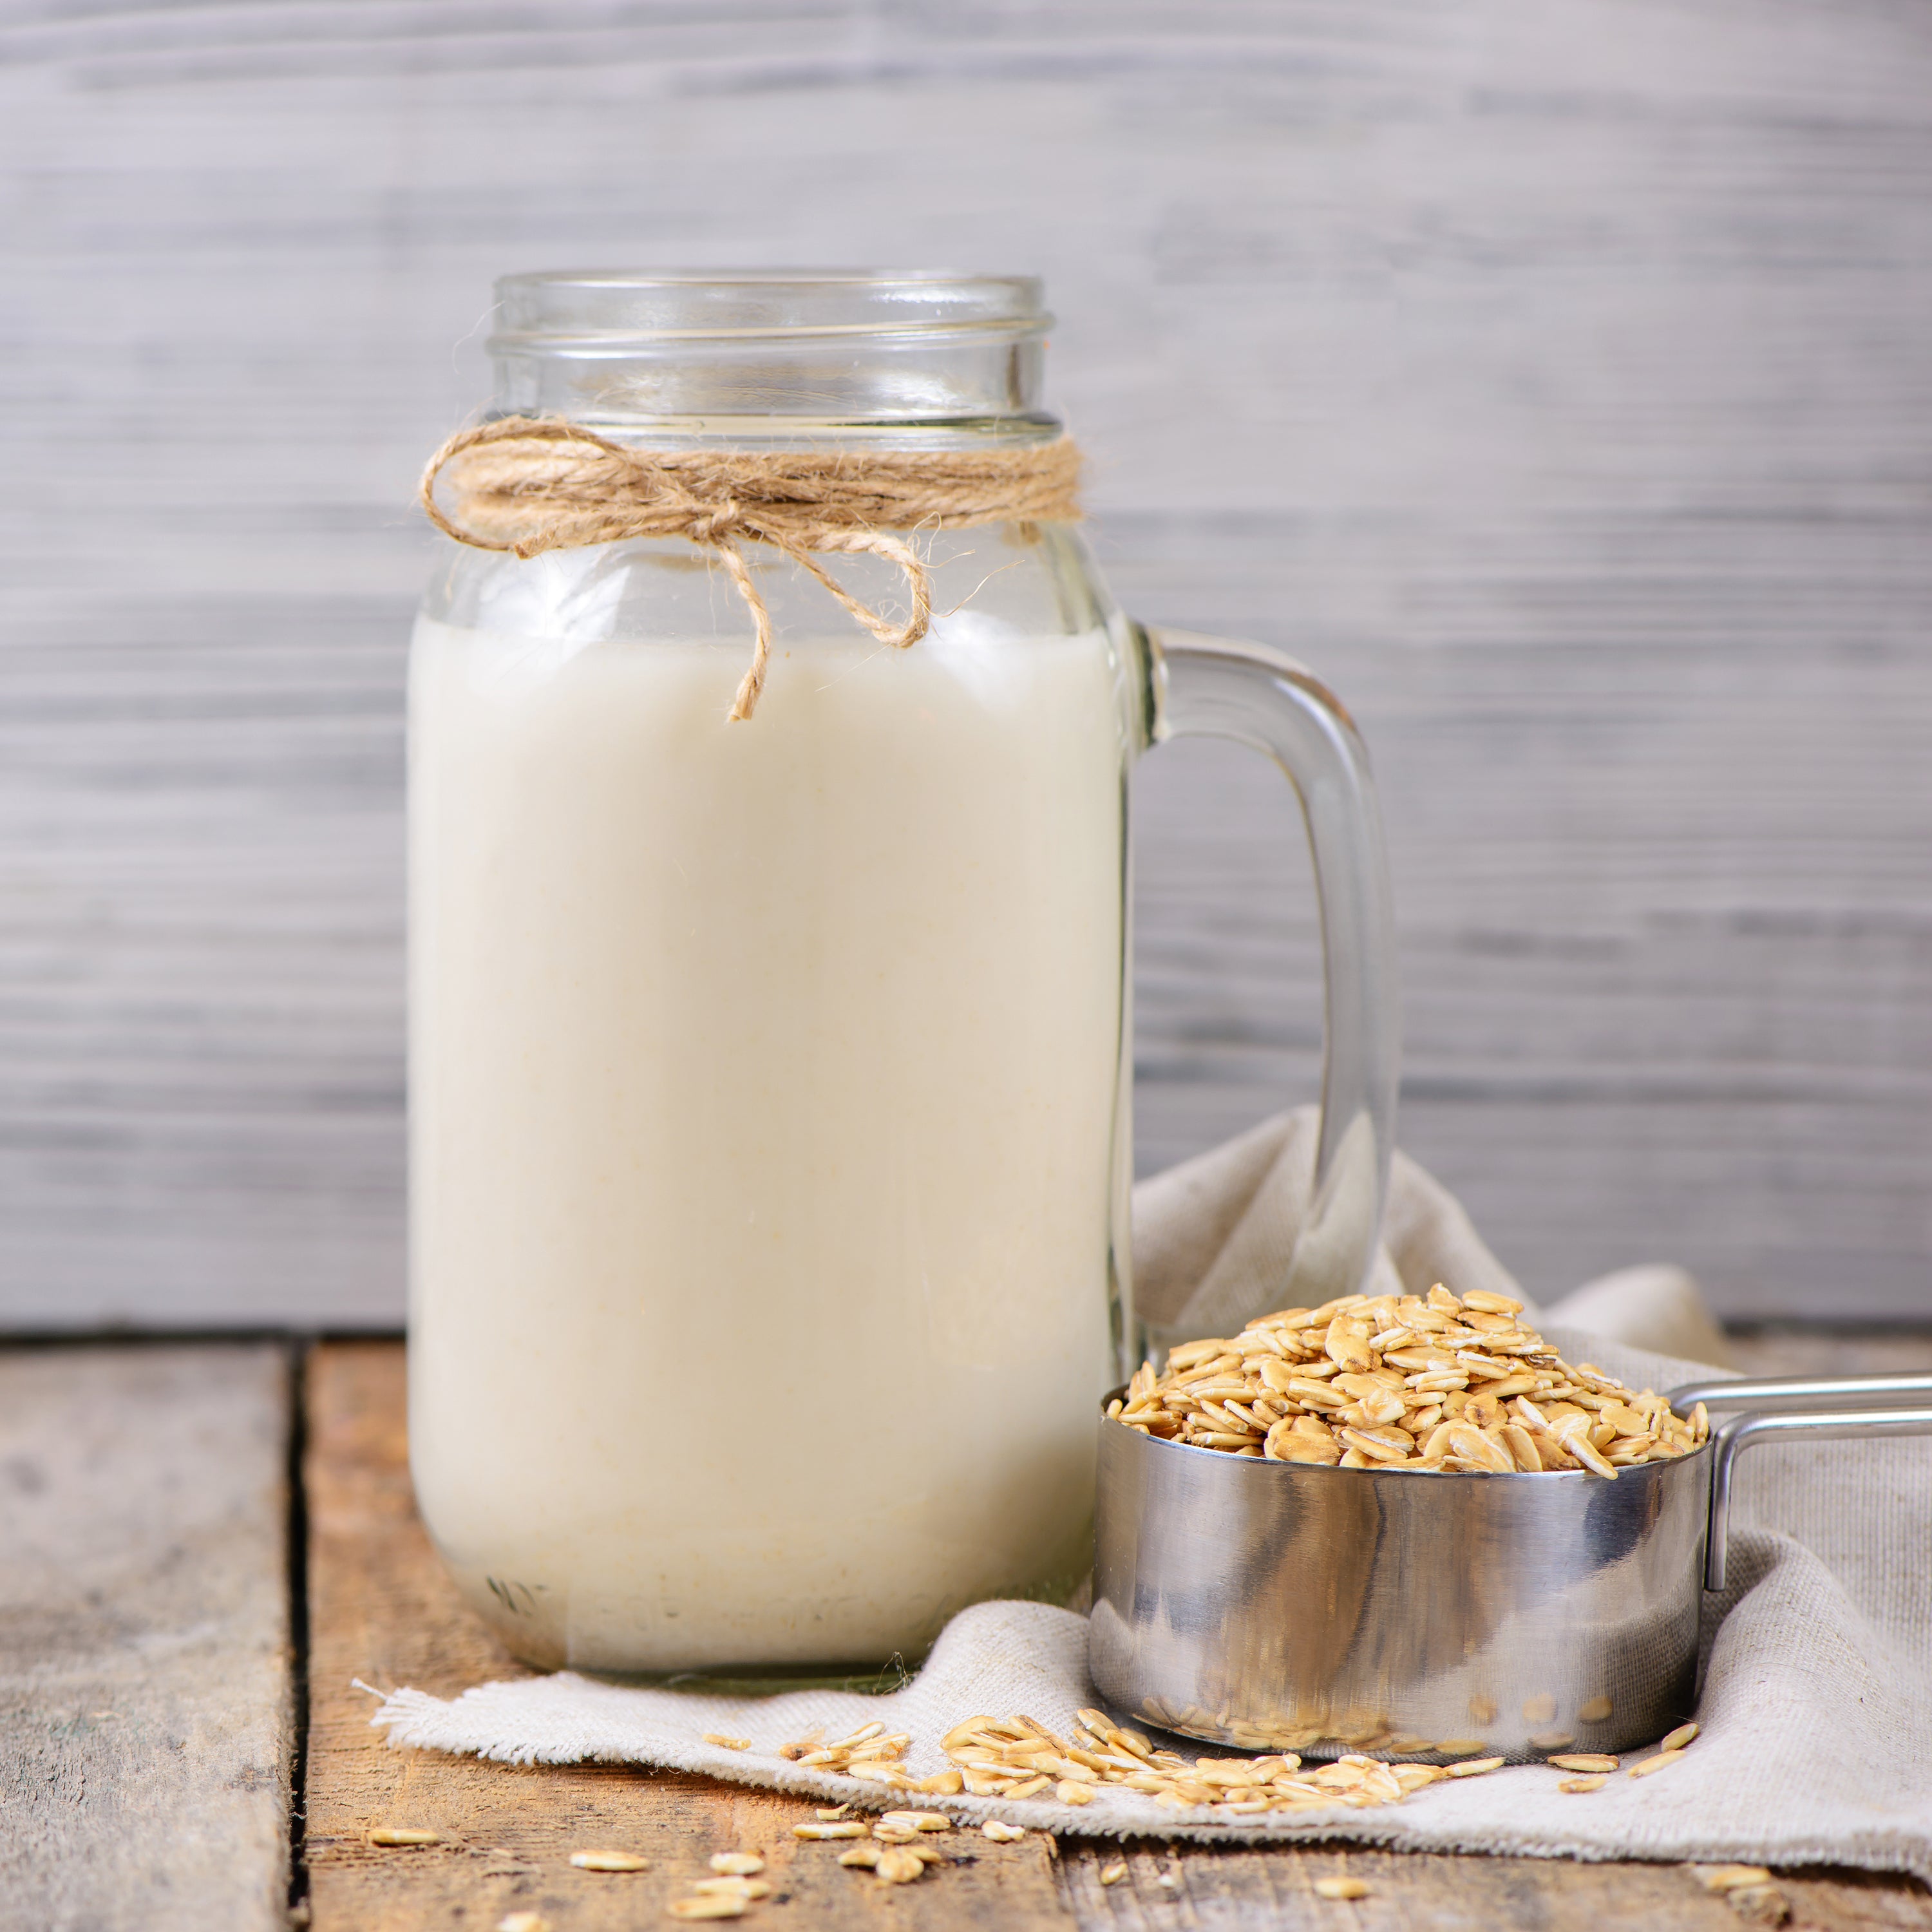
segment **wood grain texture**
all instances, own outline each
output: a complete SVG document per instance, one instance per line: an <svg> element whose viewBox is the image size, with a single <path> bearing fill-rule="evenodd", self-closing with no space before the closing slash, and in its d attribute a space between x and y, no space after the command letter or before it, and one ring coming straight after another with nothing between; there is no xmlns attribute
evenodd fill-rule
<svg viewBox="0 0 1932 1932"><path fill-rule="evenodd" d="M283 1351L258 1345L30 1349L0 1354L0 1924L38 1932L263 1932L286 1923L292 1717L286 1557L288 1376Z"/></svg>
<svg viewBox="0 0 1932 1932"><path fill-rule="evenodd" d="M368 1724L373 1701L352 1688L352 1678L451 1695L479 1681L525 1674L458 1600L415 1516L406 1472L402 1351L395 1344L325 1343L311 1352L308 1379L311 1661L307 1850L315 1932L405 1932L455 1924L490 1927L509 1911L539 1911L555 1932L646 1923L716 1850L756 1850L768 1857L776 1894L758 1916L796 1926L1070 1927L1129 1932L1182 1924L1204 1932L1251 1932L1348 1922L1364 1930L1586 1924L1613 1932L1663 1924L1735 1932L1739 1921L1677 1866L1381 1854L1322 1847L1247 1851L1138 1844L1126 1849L1126 1881L1102 1886L1100 1874L1124 1856L1119 1844L1066 1842L1053 1858L1038 1834L1008 1846L958 1833L940 1840L960 1863L895 1894L836 1866L836 1845L800 1846L789 1834L808 1804L681 1774L592 1768L513 1768L385 1748ZM1828 1872L1781 1878L1798 1927L1932 1928L1932 1896L1914 1881ZM572 1870L568 1852L594 1845L636 1850L652 1859L649 1872L617 1879ZM444 1834L434 1848L380 1850L366 1840L377 1824L421 1826ZM1313 1881L1342 1870L1366 1878L1372 1895L1352 1908L1319 1899ZM1854 1343L1834 1363L1850 1370L1866 1360ZM1806 1366L1803 1343L1787 1339L1793 1367Z"/></svg>
<svg viewBox="0 0 1932 1932"><path fill-rule="evenodd" d="M800 1844L790 1827L814 1815L809 1803L677 1774L594 1767L510 1767L387 1748L368 1724L374 1701L352 1683L415 1686L445 1696L488 1678L526 1676L458 1600L416 1518L406 1471L401 1348L391 1343L323 1345L312 1352L308 1376L310 1665L306 1850L314 1932L409 1932L454 1924L489 1927L511 1911L538 1911L554 1932L628 1928L660 1918L664 1901L708 1873L707 1858L718 1850L761 1852L787 1922L827 1926L1034 1928L1069 1922L1046 1846L1037 1835L1012 1846L957 1834L946 1846L958 1865L886 1897L875 1880L837 1866L838 1844ZM623 1876L580 1872L567 1862L573 1850L630 1850L650 1859L649 1871ZM420 1826L442 1834L433 1847L385 1850L368 1843L378 1825Z"/></svg>
<svg viewBox="0 0 1932 1932"><path fill-rule="evenodd" d="M1069 1897L1084 1932L1160 1932L1179 1924L1192 1932L1262 1932L1262 1928L1346 1928L1352 1932L1498 1932L1498 1928L1592 1928L1593 1932L1741 1932L1742 1915L1706 1892L1690 1868L1679 1866L1405 1855L1324 1847L1288 1852L1231 1850L1176 1854L1163 1847L1137 1847L1126 1857L1127 1876L1103 1887L1100 1874L1120 1858L1120 1848L1069 1845L1063 1860ZM1932 1926L1932 1895L1917 1883L1849 1873L1779 1874L1776 1879L1797 1932L1871 1932ZM1366 1895L1346 1905L1322 1898L1313 1888L1321 1877L1356 1877L1369 1887Z"/></svg>
<svg viewBox="0 0 1932 1932"><path fill-rule="evenodd" d="M392 1322L402 1276L400 711L404 631L426 551L406 503L421 456L481 398L490 278L558 262L955 262L1044 272L1058 309L1052 385L1093 456L1090 500L1117 587L1147 617L1261 636L1316 662L1361 713L1388 791L1410 1020L1404 1134L1538 1294L1649 1256L1688 1262L1736 1312L1922 1310L1932 1246L1932 18L1913 0L1456 0L1443 8L1269 0L610 6L416 0L196 8L43 0L0 23L0 388L10 428L0 532L0 1321ZM1141 848L1141 1156L1152 1167L1312 1090L1318 1018L1303 866L1264 770L1186 746L1147 766Z"/></svg>
<svg viewBox="0 0 1932 1932"><path fill-rule="evenodd" d="M1642 1258L1689 1266L1728 1315L1924 1313L1932 1130L1932 782L1900 781L1932 752L1932 658L1900 652L1838 664L1797 647L1682 655L1629 645L1567 652L1568 691L1553 690L1531 649L1470 646L1425 655L1344 646L1320 658L1377 751L1406 952L1402 1144L1456 1192L1492 1245L1535 1296L1554 1299L1595 1274ZM1319 952L1306 869L1280 781L1258 759L1183 742L1142 766L1138 1002L1142 1162L1154 1166L1236 1131L1286 1094L1312 1095L1319 1082ZM1250 824L1272 830L1271 850L1229 834Z"/></svg>

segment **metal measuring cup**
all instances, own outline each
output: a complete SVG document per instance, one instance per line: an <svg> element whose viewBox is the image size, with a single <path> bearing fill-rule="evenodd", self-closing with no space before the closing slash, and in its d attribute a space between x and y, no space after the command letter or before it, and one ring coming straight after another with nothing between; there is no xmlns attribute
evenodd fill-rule
<svg viewBox="0 0 1932 1932"><path fill-rule="evenodd" d="M1672 1408L1739 1411L1691 1454L1623 1468L1613 1482L1582 1471L1508 1475L1420 1474L1267 1461L1162 1441L1102 1418L1089 1661L1095 1685L1114 1705L1162 1728L1249 1751L1291 1750L1317 1756L1354 1750L1437 1763L1483 1754L1526 1762L1566 1750L1618 1752L1658 1738L1694 1709L1702 1592L1724 1587L1733 1473L1738 1456L1763 1442L1930 1433L1930 1374L1712 1380L1670 1390Z"/></svg>

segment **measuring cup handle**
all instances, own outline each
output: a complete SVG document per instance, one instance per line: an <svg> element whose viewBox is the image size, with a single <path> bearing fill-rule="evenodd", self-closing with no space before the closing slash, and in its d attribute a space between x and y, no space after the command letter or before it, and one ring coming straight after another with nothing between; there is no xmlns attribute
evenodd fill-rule
<svg viewBox="0 0 1932 1932"><path fill-rule="evenodd" d="M1300 802L1313 862L1322 931L1325 997L1322 1111L1312 1198L1283 1282L1261 1306L1304 1300L1312 1305L1359 1289L1373 1263L1390 1172L1399 1068L1399 1000L1392 904L1381 821L1366 748L1342 704L1306 669L1282 654L1256 644L1165 631L1145 633L1151 694L1150 742L1195 734L1229 738L1267 754L1290 780Z"/></svg>
<svg viewBox="0 0 1932 1932"><path fill-rule="evenodd" d="M1736 1459L1747 1449L1772 1442L1932 1435L1932 1408L1813 1413L1744 1414L1726 1423L1714 1433L1706 1544L1706 1588L1715 1592L1725 1588L1730 1503Z"/></svg>
<svg viewBox="0 0 1932 1932"><path fill-rule="evenodd" d="M1916 1399L1932 1397L1932 1372L1920 1372L1844 1376L1726 1377L1692 1382L1668 1391L1665 1397L1675 1412L1686 1415L1701 1400L1708 1410L1766 1410L1795 1414L1823 1409L1910 1406Z"/></svg>

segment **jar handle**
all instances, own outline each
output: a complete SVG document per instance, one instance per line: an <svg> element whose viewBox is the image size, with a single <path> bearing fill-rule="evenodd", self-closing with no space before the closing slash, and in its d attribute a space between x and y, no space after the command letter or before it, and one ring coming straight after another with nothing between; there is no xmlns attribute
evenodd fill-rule
<svg viewBox="0 0 1932 1932"><path fill-rule="evenodd" d="M1284 1282L1266 1306L1320 1303L1360 1289L1373 1264L1388 1186L1399 1077L1400 1024L1396 952L1385 848L1366 749L1344 706L1312 674L1288 656L1259 645L1168 630L1145 632L1150 692L1150 743L1188 734L1226 736L1266 753L1288 777L1301 804L1316 876L1324 962L1324 1054L1320 1126L1312 1198Z"/></svg>

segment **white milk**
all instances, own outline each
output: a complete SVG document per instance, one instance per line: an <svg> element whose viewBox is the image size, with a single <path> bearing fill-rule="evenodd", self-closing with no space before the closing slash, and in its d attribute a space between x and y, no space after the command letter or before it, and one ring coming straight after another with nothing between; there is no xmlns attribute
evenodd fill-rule
<svg viewBox="0 0 1932 1932"><path fill-rule="evenodd" d="M954 1610L979 1598L1067 1585L1088 1563L1096 1399L1112 1376L1110 1254L1122 1037L1124 703L1116 655L1102 634L1030 640L961 619L903 652L854 634L780 653L753 722L724 723L744 651L716 643L567 643L456 629L424 619L418 628L412 692L412 1466L424 1518L464 1588L517 1650L540 1661L643 1670L914 1658Z"/></svg>

